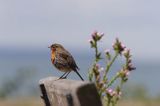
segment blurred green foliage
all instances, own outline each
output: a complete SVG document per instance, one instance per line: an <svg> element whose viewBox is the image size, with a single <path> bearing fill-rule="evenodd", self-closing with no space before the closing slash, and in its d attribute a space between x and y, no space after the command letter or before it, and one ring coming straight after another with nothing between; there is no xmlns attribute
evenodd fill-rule
<svg viewBox="0 0 160 106"><path fill-rule="evenodd" d="M150 96L149 96L147 88L146 89L145 85L141 84L132 84L134 83L131 84L123 87L127 88L124 90L123 96L124 98L122 99L126 99L139 100L146 100L150 98Z"/></svg>
<svg viewBox="0 0 160 106"><path fill-rule="evenodd" d="M15 92L21 88L29 78L33 77L35 71L31 68L32 69L28 68L21 68L17 70L14 76L8 78L8 77L5 78L0 88L0 97L1 99L5 99L6 97L10 95L14 92Z"/></svg>

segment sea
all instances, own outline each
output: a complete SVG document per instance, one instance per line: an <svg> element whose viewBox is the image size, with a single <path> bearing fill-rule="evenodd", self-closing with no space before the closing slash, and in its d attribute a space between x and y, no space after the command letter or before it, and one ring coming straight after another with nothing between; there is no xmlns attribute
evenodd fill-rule
<svg viewBox="0 0 160 106"><path fill-rule="evenodd" d="M16 86L19 86L15 90L12 95L17 95L28 96L41 93L40 92L39 87L39 80L48 77L53 76L58 77L60 76L64 73L59 71L51 64L50 58L50 54L49 50L32 50L34 51L22 50L24 51L16 50L12 51L8 50L2 51L1 49L0 54L0 90L5 88L7 82L17 83ZM152 59L142 58L144 59L137 58L133 56L133 63L136 68L136 70L132 71L129 76L129 79L127 83L128 85L132 85L133 87L139 85L143 85L148 92L149 95L154 96L160 95L160 83L159 85L160 77L160 60L158 59ZM80 50L82 51L76 51L72 50L72 54L76 62L80 69L79 72L83 77L86 80L88 80L88 72L92 65L94 60L94 52L92 51L86 51ZM123 59L121 62L121 56L113 65L110 71L110 73L108 77L110 79L114 75L115 75L124 61ZM80 80L78 76L73 72L68 76L68 79L79 80ZM107 62L104 57L99 64L103 67L105 68L105 63L108 63ZM19 75L23 77L21 77L17 76ZM20 80L22 81L17 81ZM11 82L14 81L16 82Z"/></svg>

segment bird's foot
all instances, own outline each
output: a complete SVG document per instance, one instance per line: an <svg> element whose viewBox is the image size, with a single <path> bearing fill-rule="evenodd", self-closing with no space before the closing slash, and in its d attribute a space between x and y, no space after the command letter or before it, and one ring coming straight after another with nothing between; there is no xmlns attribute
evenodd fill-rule
<svg viewBox="0 0 160 106"><path fill-rule="evenodd" d="M66 75L65 77L60 78L62 79L67 79Z"/></svg>
<svg viewBox="0 0 160 106"><path fill-rule="evenodd" d="M67 79L67 77L61 77L58 79Z"/></svg>

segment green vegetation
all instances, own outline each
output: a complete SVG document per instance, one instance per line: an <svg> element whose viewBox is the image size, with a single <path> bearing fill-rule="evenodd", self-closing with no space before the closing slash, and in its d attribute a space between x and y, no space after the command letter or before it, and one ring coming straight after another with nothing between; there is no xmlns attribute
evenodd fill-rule
<svg viewBox="0 0 160 106"><path fill-rule="evenodd" d="M105 50L105 59L106 60L102 62L106 65L103 68L101 64L100 66L100 60L101 62L103 58L104 59L102 56L102 52L100 52L98 48L99 48L98 43L102 38L104 35L97 32L92 33L92 37L89 41L91 45L91 49L92 47L95 51L95 55L94 62L92 66L89 71L89 77L88 75L89 81L94 82L96 86L100 96L105 106L115 106L121 97L122 93L122 88L125 82L126 83L128 79L128 77L129 75L132 70L135 70L135 67L133 66L131 57L132 57L130 53L130 49L126 48L123 43L121 43L117 37L116 39L112 46L112 48L113 52L110 51L110 49ZM121 68L117 70L116 74L112 76L111 75L111 79L109 79L108 74L111 70L112 72L111 68L118 57L119 57L125 60L124 63L123 62L119 62L121 63ZM114 84L114 88L113 86Z"/></svg>
<svg viewBox="0 0 160 106"><path fill-rule="evenodd" d="M34 71L33 69L27 69L29 68L23 69L24 68L17 70L15 74L15 75L10 78L6 78L3 82L3 83L0 88L0 99L4 99L11 95L12 94L20 89L26 82L29 78L33 77Z"/></svg>

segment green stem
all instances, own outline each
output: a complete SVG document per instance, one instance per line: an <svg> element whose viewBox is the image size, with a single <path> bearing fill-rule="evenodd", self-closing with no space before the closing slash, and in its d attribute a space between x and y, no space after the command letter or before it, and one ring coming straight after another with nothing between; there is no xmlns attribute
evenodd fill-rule
<svg viewBox="0 0 160 106"><path fill-rule="evenodd" d="M115 77L113 77L109 83L108 83L106 87L102 88L100 92L100 95L102 95L102 94L108 87L112 85L117 78L119 78L120 74L119 72Z"/></svg>
<svg viewBox="0 0 160 106"><path fill-rule="evenodd" d="M110 68L118 56L119 54L120 53L116 52L114 57L113 58L107 65L106 70L103 77L103 81L105 79Z"/></svg>
<svg viewBox="0 0 160 106"><path fill-rule="evenodd" d="M122 79L121 78L120 86L120 90L122 88L123 84L124 83Z"/></svg>
<svg viewBox="0 0 160 106"><path fill-rule="evenodd" d="M118 56L120 54L116 51L114 56L110 62L108 64L105 72L103 78L104 81L110 68ZM112 79L108 84L109 86L102 88L100 92L100 95L102 95L102 94L106 88L108 88L117 78L118 77L120 76L118 75L117 75L113 78Z"/></svg>
<svg viewBox="0 0 160 106"><path fill-rule="evenodd" d="M110 103L111 101L109 97L107 104L107 106L110 106Z"/></svg>
<svg viewBox="0 0 160 106"><path fill-rule="evenodd" d="M98 61L98 52L97 41L95 41L95 48L94 46L95 50L95 60L92 66L92 68L89 73L89 77L90 75L89 80L92 81L93 75L93 67L95 67L95 66Z"/></svg>
<svg viewBox="0 0 160 106"><path fill-rule="evenodd" d="M112 85L114 81L118 78L119 78L120 74L119 72L115 77L113 77L109 83L108 83L106 88L107 88Z"/></svg>
<svg viewBox="0 0 160 106"><path fill-rule="evenodd" d="M112 102L112 106L115 106L115 102Z"/></svg>
<svg viewBox="0 0 160 106"><path fill-rule="evenodd" d="M98 61L98 52L97 41L95 41L95 63L99 62Z"/></svg>

